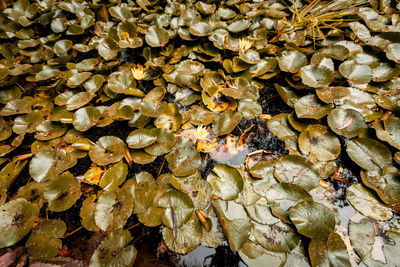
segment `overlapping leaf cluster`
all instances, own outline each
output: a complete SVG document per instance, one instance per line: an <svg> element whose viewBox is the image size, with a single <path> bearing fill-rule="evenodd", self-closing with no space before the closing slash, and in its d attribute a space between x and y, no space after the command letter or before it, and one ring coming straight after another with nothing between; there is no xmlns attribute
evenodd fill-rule
<svg viewBox="0 0 400 267"><path fill-rule="evenodd" d="M397 115L400 107L400 5L390 1L255 1L113 1L109 2L73 0L60 1L18 0L13 5L3 2L0 18L0 104L0 160L2 167L0 174L0 247L12 246L30 233L26 245L31 258L45 260L58 255L66 229L64 221L39 218L40 211L64 212L74 206L78 199L85 198L80 213L83 227L91 231L103 231L107 235L92 256L90 264L98 266L128 266L133 264L137 253L128 230L124 230L128 218L134 213L140 222L149 227L162 225L163 238L168 248L178 253L188 253L199 245L218 246L226 240L233 251L238 251L248 266L259 266L268 261L274 266L349 266L356 263L355 251L368 266L395 265L399 254L399 227L396 218L385 224L400 207L400 174L391 157L400 158L400 119ZM205 178L198 172L209 156L220 162L222 150L242 151L245 132L238 141L231 133L241 121L255 118L263 122L267 117L258 101L260 90L265 90L270 82L293 112L268 119L268 129L285 142L290 155L266 160L249 160L241 168L218 163ZM340 218L333 204L334 189L324 178L341 175L335 160L344 152L361 168L361 183L349 186L346 191L347 200L362 214L351 220L348 230L340 228ZM90 129L122 124L133 129L124 140L115 136L102 136L96 141L84 133ZM128 178L130 168L152 162L160 156L168 162L168 172L156 177L145 171ZM87 156L93 165L78 178L68 171ZM10 189L25 167L33 179L10 195ZM15 155L21 145L32 137L29 154ZM307 252L302 236L311 239ZM83 185L96 189L82 192Z"/></svg>

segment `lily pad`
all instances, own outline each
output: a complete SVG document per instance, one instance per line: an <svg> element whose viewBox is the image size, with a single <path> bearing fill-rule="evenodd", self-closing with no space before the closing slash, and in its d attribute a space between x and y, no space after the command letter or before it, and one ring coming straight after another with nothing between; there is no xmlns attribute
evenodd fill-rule
<svg viewBox="0 0 400 267"><path fill-rule="evenodd" d="M34 223L34 217L39 216L39 207L35 204L30 204L26 199L18 198L13 200L9 201L1 206L0 227L0 247L2 248L14 245L26 235L30 232Z"/></svg>
<svg viewBox="0 0 400 267"><path fill-rule="evenodd" d="M222 112L214 121L212 125L213 131L215 134L219 136L228 134L232 132L234 128L238 125L242 117L241 113L236 113L231 110L227 110L223 112Z"/></svg>
<svg viewBox="0 0 400 267"><path fill-rule="evenodd" d="M66 172L53 178L46 187L43 196L48 202L50 211L60 212L68 209L73 206L80 197L81 196L80 183L71 173Z"/></svg>
<svg viewBox="0 0 400 267"><path fill-rule="evenodd" d="M331 130L337 134L345 137L346 138L352 138L358 136L363 130L367 128L367 127L361 114L355 110L349 109L336 108L328 115L327 120L328 124Z"/></svg>
<svg viewBox="0 0 400 267"><path fill-rule="evenodd" d="M129 245L132 239L132 238L128 230L119 229L114 232L109 232L105 238L96 249L92 255L90 261L89 265L94 266L106 267L109 266L131 266L134 264L137 254L137 250L133 245Z"/></svg>
<svg viewBox="0 0 400 267"><path fill-rule="evenodd" d="M295 155L288 155L282 157L276 162L274 176L281 182L289 183L301 186L306 190L310 190L318 186L320 178L318 171L312 162L303 157Z"/></svg>
<svg viewBox="0 0 400 267"><path fill-rule="evenodd" d="M321 119L332 111L332 105L328 105L320 102L316 96L312 94L311 94L300 98L295 104L294 106L297 117L300 118Z"/></svg>
<svg viewBox="0 0 400 267"><path fill-rule="evenodd" d="M387 207L382 203L370 192L364 187L360 184L354 184L346 189L346 196L351 205L362 214L373 219L381 221L385 221L391 219L393 216L391 209Z"/></svg>
<svg viewBox="0 0 400 267"><path fill-rule="evenodd" d="M237 198L238 194L243 190L243 181L242 177L238 171L234 168L227 165L221 164L216 164L207 178L207 182L210 184L214 191L214 194L222 199L227 200L231 200Z"/></svg>
<svg viewBox="0 0 400 267"><path fill-rule="evenodd" d="M170 228L175 232L174 236L177 236L176 232L178 228L180 228L187 222L188 222L194 213L194 208L192 200L184 193L175 190L171 190L161 196L158 200L158 206L164 209L164 213L162 217L162 220L165 225Z"/></svg>
<svg viewBox="0 0 400 267"><path fill-rule="evenodd" d="M296 227L298 232L303 235L310 238L323 238L330 234L334 230L335 226L335 217L334 212L325 206L321 204L315 202L311 200L307 200L299 203L295 205L292 209L290 213L290 218Z"/></svg>
<svg viewBox="0 0 400 267"><path fill-rule="evenodd" d="M169 36L168 31L163 28L159 26L151 26L147 31L145 37L145 39L148 45L150 45L152 47L161 47L165 46L168 42L169 40Z"/></svg>
<svg viewBox="0 0 400 267"><path fill-rule="evenodd" d="M312 200L312 196L300 186L293 184L285 183L273 184L265 193L265 198L267 199L273 214L278 217L282 219L285 223L292 223L289 217L291 210L293 206L302 201L308 200Z"/></svg>
<svg viewBox="0 0 400 267"><path fill-rule="evenodd" d="M356 138L347 143L347 147L346 150L350 158L358 165L366 170L378 170L392 163L392 158L390 150L384 145L373 139L369 138Z"/></svg>
<svg viewBox="0 0 400 267"><path fill-rule="evenodd" d="M332 82L334 78L331 69L330 71L327 67L320 65L317 66L313 65L309 65L302 67L300 71L302 82L306 85L315 88L323 87L327 86Z"/></svg>
<svg viewBox="0 0 400 267"><path fill-rule="evenodd" d="M309 251L311 262L313 266L336 266L334 267L345 266L350 267L351 265L346 245L338 233L331 233L326 240L324 239L314 239L310 242L309 247Z"/></svg>
<svg viewBox="0 0 400 267"><path fill-rule="evenodd" d="M341 150L341 146L338 138L333 133L329 132L327 127L319 124L309 125L304 132L301 133L298 140L300 149L302 153L312 159L320 161L326 161L335 160L340 154Z"/></svg>
<svg viewBox="0 0 400 267"><path fill-rule="evenodd" d="M62 242L59 238L63 237L67 229L66 225L62 220L56 219L51 219L53 220L46 221L40 224L33 231L26 243L27 248L29 256L34 259L46 260L51 259L58 255L59 251L62 246Z"/></svg>
<svg viewBox="0 0 400 267"><path fill-rule="evenodd" d="M87 106L89 107L84 107L77 110L74 114L74 118L73 123L72 123L75 129L82 132L87 130L94 126L99 121L101 117L101 113L100 112L97 108L92 106Z"/></svg>
<svg viewBox="0 0 400 267"><path fill-rule="evenodd" d="M96 143L96 145L90 148L89 155L92 161L98 165L102 166L117 162L121 160L126 149L126 145L122 140L117 137L113 136L102 136Z"/></svg>
<svg viewBox="0 0 400 267"><path fill-rule="evenodd" d="M279 66L281 70L286 72L295 73L299 72L302 67L306 65L307 65L307 57L302 53L296 50L286 50L282 52L282 54L278 59Z"/></svg>
<svg viewBox="0 0 400 267"><path fill-rule="evenodd" d="M129 147L132 148L136 149L143 148L149 146L154 143L157 139L157 134L154 130L142 128L143 129L137 129L131 132L128 136L126 141Z"/></svg>

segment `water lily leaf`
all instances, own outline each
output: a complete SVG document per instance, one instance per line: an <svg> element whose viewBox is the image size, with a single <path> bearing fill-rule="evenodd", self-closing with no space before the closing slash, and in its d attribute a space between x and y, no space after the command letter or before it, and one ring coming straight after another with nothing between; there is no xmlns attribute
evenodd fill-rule
<svg viewBox="0 0 400 267"><path fill-rule="evenodd" d="M157 190L157 185L155 180L151 174L147 172L142 172L135 175L135 179L128 180L124 186L130 187L131 191L134 201L134 207L133 212L134 214L143 213L147 211L154 200L157 193L156 188Z"/></svg>
<svg viewBox="0 0 400 267"><path fill-rule="evenodd" d="M1 91L0 92L0 103L2 104L6 104L11 101L16 99L20 99L22 94L22 93L21 89L16 86L8 88L1 89L3 90Z"/></svg>
<svg viewBox="0 0 400 267"><path fill-rule="evenodd" d="M95 107L91 106L87 106L79 109L74 113L74 118L73 123L72 123L75 129L82 132L87 130L94 126L100 120L101 116L100 111Z"/></svg>
<svg viewBox="0 0 400 267"><path fill-rule="evenodd" d="M218 217L220 223L224 231L227 240L232 251L238 251L248 239L250 235L250 230L251 226L250 221L242 205L237 204L233 201L227 201L217 200L213 202L214 210Z"/></svg>
<svg viewBox="0 0 400 267"><path fill-rule="evenodd" d="M96 225L94 216L96 207L96 195L91 195L91 196L85 199L80 210L80 216L82 220L82 224L87 230L92 231L100 231L100 228Z"/></svg>
<svg viewBox="0 0 400 267"><path fill-rule="evenodd" d="M53 178L46 187L43 196L48 202L50 211L60 212L68 209L73 206L80 197L81 196L80 183L71 173L66 172Z"/></svg>
<svg viewBox="0 0 400 267"><path fill-rule="evenodd" d="M392 158L390 150L384 145L373 139L367 138L356 138L347 143L347 147L346 150L349 156L355 163L361 167L366 170L379 170L384 167L392 163Z"/></svg>
<svg viewBox="0 0 400 267"><path fill-rule="evenodd" d="M170 180L171 184L177 189L188 195L191 199L193 203L196 210L203 210L207 208L210 204L212 200L213 190L209 183L201 178L200 174L201 173L197 172L190 176L185 177L181 177L171 176Z"/></svg>
<svg viewBox="0 0 400 267"><path fill-rule="evenodd" d="M301 267L310 267L311 265L309 262L309 260L307 256L306 258L306 253L304 247L304 246L301 241L299 244L299 245L290 252L287 254L287 258L284 267L296 266Z"/></svg>
<svg viewBox="0 0 400 267"><path fill-rule="evenodd" d="M208 23L204 22L200 22L202 21L195 23L191 25L189 29L191 34L192 34L195 36L201 36L199 37L210 35L212 31L212 29L211 27Z"/></svg>
<svg viewBox="0 0 400 267"><path fill-rule="evenodd" d="M43 193L46 186L46 183L38 183L34 181L33 181L19 188L15 196L12 197L12 199L24 198L32 204L36 204L39 208L40 209L46 201L43 196Z"/></svg>
<svg viewBox="0 0 400 267"><path fill-rule="evenodd" d="M350 220L349 229L349 236L352 246L364 263L368 266L395 266L400 252L397 245L399 241L399 230L398 223L394 221L387 226L386 231L383 235L377 234L376 229L381 230L379 224L375 224L368 218L356 218Z"/></svg>
<svg viewBox="0 0 400 267"><path fill-rule="evenodd" d="M143 165L148 164L154 161L157 157L158 156L151 155L146 152L143 150L136 150L130 152L132 159L132 160L134 163Z"/></svg>
<svg viewBox="0 0 400 267"><path fill-rule="evenodd" d="M162 221L165 225L171 229L176 232L177 229L182 227L186 222L188 222L194 213L194 206L192 201L187 194L175 190L171 190L163 195L158 199L158 206L164 209L164 213L162 217ZM174 236L178 236L175 233Z"/></svg>
<svg viewBox="0 0 400 267"><path fill-rule="evenodd" d="M190 109L190 123L197 126L200 125L207 125L211 123L217 116L218 115L202 107L197 105L193 105Z"/></svg>
<svg viewBox="0 0 400 267"><path fill-rule="evenodd" d="M310 94L302 97L294 104L295 111L298 118L303 118L320 119L330 113L333 108L332 105L328 105L321 103L318 99L314 94Z"/></svg>
<svg viewBox="0 0 400 267"><path fill-rule="evenodd" d="M7 139L12 135L12 131L10 126L1 116L0 118L0 141L3 141ZM23 131L19 133L15 132L18 134L20 134L24 133ZM18 116L14 121L21 117L19 116Z"/></svg>
<svg viewBox="0 0 400 267"><path fill-rule="evenodd" d="M144 148L151 145L152 144L157 140L157 134L155 130L142 128L143 129L137 129L131 132L128 136L126 141L129 147L135 149Z"/></svg>
<svg viewBox="0 0 400 267"><path fill-rule="evenodd" d="M75 69L81 72L82 71L90 71L94 69L99 62L100 61L96 58L88 58L90 59L85 59L75 65Z"/></svg>
<svg viewBox="0 0 400 267"><path fill-rule="evenodd" d="M292 207L298 203L302 201L308 200L312 200L312 196L300 186L294 184L284 183L278 183L280 184L275 184L270 187L265 193L265 198L267 199L273 214L278 217L282 219L285 223L292 223L289 217Z"/></svg>
<svg viewBox="0 0 400 267"><path fill-rule="evenodd" d="M282 157L276 162L274 176L281 182L289 183L301 186L306 190L310 190L318 186L320 178L318 171L312 162L303 157L296 155L287 155Z"/></svg>
<svg viewBox="0 0 400 267"><path fill-rule="evenodd" d="M273 266L283 266L286 260L286 256L285 253L272 252L266 249L255 242L251 241L247 241L243 245L239 251L239 254L242 260L250 267L257 267L265 265L267 263Z"/></svg>
<svg viewBox="0 0 400 267"><path fill-rule="evenodd" d="M127 220L132 213L133 207L133 199L129 188L125 187L120 188L113 186L109 186L102 191L98 199L95 210L94 217L96 225L103 231L112 230L110 231L116 230L121 228L125 225Z"/></svg>
<svg viewBox="0 0 400 267"><path fill-rule="evenodd" d="M40 151L36 154L34 156L30 162L29 168L29 172L33 179L37 182L41 182L46 180L50 178L50 177L53 173L53 166L55 159L56 156L56 152L52 149L45 149Z"/></svg>
<svg viewBox="0 0 400 267"><path fill-rule="evenodd" d="M159 26L151 26L147 31L145 37L145 39L148 45L150 45L152 47L161 47L165 46L168 42L169 40L169 36L168 31L163 28Z"/></svg>
<svg viewBox="0 0 400 267"><path fill-rule="evenodd" d="M368 187L376 191L380 198L386 203L390 205L396 205L396 206L400 204L400 174L398 169L392 166L387 166L383 168L382 173L378 171L362 171L361 176L363 183Z"/></svg>
<svg viewBox="0 0 400 267"><path fill-rule="evenodd" d="M375 121L373 125L376 130L377 137L381 140L387 142L394 147L398 149L400 149L400 118L392 116L383 121L383 123L380 121Z"/></svg>
<svg viewBox="0 0 400 267"><path fill-rule="evenodd" d="M393 216L391 209L385 206L370 192L364 187L360 184L354 184L346 189L346 195L347 199L354 208L358 211L365 216L372 218L376 220L385 221L391 219Z"/></svg>
<svg viewBox="0 0 400 267"><path fill-rule="evenodd" d="M364 119L360 113L355 110L349 109L336 108L328 115L327 120L328 124L331 130L337 134L345 137L346 138L352 138L358 136L363 130L367 128Z"/></svg>
<svg viewBox="0 0 400 267"><path fill-rule="evenodd" d="M385 52L388 59L392 60L397 63L400 63L400 43L391 43L385 48Z"/></svg>
<svg viewBox="0 0 400 267"><path fill-rule="evenodd" d="M12 161L7 164L0 172L0 183L8 190L10 186L15 180L24 168L26 165L28 161L26 160L22 160L24 161L19 161L16 163L12 162Z"/></svg>
<svg viewBox="0 0 400 267"><path fill-rule="evenodd" d="M319 124L309 125L304 132L301 133L298 140L300 149L303 154L312 159L315 159L319 161L326 161L335 160L339 156L341 151L341 147L339 139L333 133L329 132L327 127Z"/></svg>
<svg viewBox="0 0 400 267"><path fill-rule="evenodd" d="M400 73L399 69L397 68L393 68L390 64L385 62L381 62L379 65L372 69L372 76L373 76L372 80L376 82L382 82L387 81L399 75Z"/></svg>
<svg viewBox="0 0 400 267"><path fill-rule="evenodd" d="M157 117L163 114L165 109L167 105L165 102L161 101L165 95L166 91L163 87L157 87L152 90L144 97L142 102L139 107L140 112L145 116L153 117Z"/></svg>
<svg viewBox="0 0 400 267"><path fill-rule="evenodd" d="M59 251L62 246L62 242L59 238L63 237L67 229L66 225L62 220L56 219L52 219L39 224L33 231L26 243L27 248L29 257L34 259L47 260L53 258L58 255Z"/></svg>
<svg viewBox="0 0 400 267"><path fill-rule="evenodd" d="M121 229L117 230L109 233L96 249L92 255L90 261L89 266L98 266L102 267L113 266L133 266L136 259L137 253L136 248L132 245L127 245L131 242L132 238L129 231Z"/></svg>
<svg viewBox="0 0 400 267"><path fill-rule="evenodd" d="M66 105L67 110L69 111L77 109L89 103L95 95L90 94L92 93L86 92L80 92L75 94L67 100Z"/></svg>
<svg viewBox="0 0 400 267"><path fill-rule="evenodd" d="M225 135L231 133L233 130L239 123L242 117L241 113L234 112L231 110L227 110L223 112L222 112L214 121L212 125L213 131L217 136Z"/></svg>
<svg viewBox="0 0 400 267"><path fill-rule="evenodd" d="M242 20L238 20L230 24L227 29L231 32L235 33L243 31L247 29L251 26L252 23L248 20L244 19Z"/></svg>
<svg viewBox="0 0 400 267"><path fill-rule="evenodd" d="M280 222L279 218L275 217L272 213L267 201L265 198L260 198L257 202L251 205L245 206L244 206L250 218L256 222L262 224L274 224Z"/></svg>
<svg viewBox="0 0 400 267"><path fill-rule="evenodd" d="M238 196L235 200L236 203L240 204L245 206L252 205L257 202L260 198L260 195L255 192L253 188L252 181L253 183L256 179L252 178L249 173L242 170L240 170L240 173L242 177L243 184L243 188L241 192L239 192Z"/></svg>
<svg viewBox="0 0 400 267"><path fill-rule="evenodd" d="M25 115L17 116L14 120L14 124L12 128L12 129L16 134L33 133L36 129L37 126L42 122L43 118L43 113L39 111L35 110ZM4 132L1 134L3 135L6 133ZM1 125L1 120L0 123Z"/></svg>
<svg viewBox="0 0 400 267"><path fill-rule="evenodd" d="M110 167L103 175L101 178L99 185L103 188L107 187L108 185L113 184L114 186L118 186L122 184L125 180L128 173L128 165L123 162L124 161L119 161L119 162Z"/></svg>
<svg viewBox="0 0 400 267"><path fill-rule="evenodd" d="M199 152L195 148L191 140L185 137L181 136L177 138L177 141L173 151L165 157L168 163L169 169L177 176L187 176L192 174L196 172L196 170L200 167L201 163L201 158Z"/></svg>
<svg viewBox="0 0 400 267"><path fill-rule="evenodd" d="M344 62L339 66L339 71L344 77L348 79L352 82L358 84L368 83L372 78L373 77L371 67L368 65L364 64L360 64L354 60L348 60Z"/></svg>
<svg viewBox="0 0 400 267"><path fill-rule="evenodd" d="M303 201L295 205L292 209L290 213L290 218L296 227L298 232L303 235L310 238L323 238L333 231L335 227L335 216L334 212L325 206L321 204L315 202L311 200L306 200L308 201Z"/></svg>
<svg viewBox="0 0 400 267"><path fill-rule="evenodd" d="M87 80L83 83L84 88L88 91L87 92L91 94L91 95L97 92L101 87L106 80L104 76L100 74L96 74L92 76Z"/></svg>
<svg viewBox="0 0 400 267"><path fill-rule="evenodd" d="M265 225L252 222L252 233L257 243L265 248L270 251L277 252L289 252L297 246L300 240L300 237L291 226L281 221L273 225L270 223Z"/></svg>
<svg viewBox="0 0 400 267"><path fill-rule="evenodd" d="M18 198L13 200L9 201L1 206L0 227L0 247L2 248L14 245L26 235L30 232L34 223L34 217L39 216L39 207L35 204L30 204L26 199Z"/></svg>
<svg viewBox="0 0 400 267"><path fill-rule="evenodd" d="M75 70L73 70L68 73L68 75L67 86L72 87L76 87L80 85L92 76L92 73L90 72L79 72Z"/></svg>
<svg viewBox="0 0 400 267"><path fill-rule="evenodd" d="M276 136L286 141L287 140L293 140L296 145L296 147L291 149L297 150L297 141L298 135L297 133L292 127L289 123L288 118L288 114L284 113L275 116L268 120L267 125L269 130Z"/></svg>
<svg viewBox="0 0 400 267"><path fill-rule="evenodd" d="M225 237L224 232L218 220L218 218L214 210L212 205L210 205L210 206L205 212L211 225L211 229L208 231L204 227L203 231L202 242L201 240L202 245L210 247L216 247L222 245L225 241Z"/></svg>
<svg viewBox="0 0 400 267"><path fill-rule="evenodd" d="M31 110L31 106L33 101L33 97L24 97L20 99L15 99L8 102L6 104L1 110L0 112L0 116L8 116L12 115L29 113Z"/></svg>
<svg viewBox="0 0 400 267"><path fill-rule="evenodd" d="M279 66L281 70L286 72L295 73L299 72L302 67L306 65L307 65L307 57L302 53L296 50L284 50L281 55L278 59Z"/></svg>
<svg viewBox="0 0 400 267"><path fill-rule="evenodd" d="M144 95L140 90L136 89L136 81L133 77L132 72L130 68L127 68L111 73L108 78L108 86L111 91L115 93L121 94L122 93L130 94L140 96L144 96Z"/></svg>
<svg viewBox="0 0 400 267"><path fill-rule="evenodd" d="M351 265L346 245L338 233L331 233L326 240L324 239L314 239L310 242L309 247L309 252L312 266L336 266L334 267L345 266L350 267Z"/></svg>
<svg viewBox="0 0 400 267"><path fill-rule="evenodd" d="M111 60L115 58L117 56L120 49L116 40L117 39L109 38L104 38L103 40L102 38L97 47L97 48L99 55L106 60Z"/></svg>
<svg viewBox="0 0 400 267"><path fill-rule="evenodd" d="M300 73L302 81L305 85L316 88L328 86L333 80L334 78L331 70L324 66L320 65L317 66L313 65L308 65L301 68Z"/></svg>
<svg viewBox="0 0 400 267"><path fill-rule="evenodd" d="M117 162L121 160L126 149L126 145L122 140L117 137L113 136L101 136L96 143L96 145L91 147L89 151L89 155L91 160L96 164L102 166Z"/></svg>
<svg viewBox="0 0 400 267"><path fill-rule="evenodd" d="M328 104L333 103L338 104L336 105L343 103L349 98L350 93L348 88L347 87L339 86L329 86L331 87L318 88L316 89L316 93L319 99Z"/></svg>
<svg viewBox="0 0 400 267"><path fill-rule="evenodd" d="M163 239L169 249L177 253L184 254L188 253L200 245L202 238L203 230L200 222L194 214L193 214L190 220L176 231L174 235L174 230L166 227L165 226L162 230Z"/></svg>
<svg viewBox="0 0 400 267"><path fill-rule="evenodd" d="M55 43L53 49L56 55L60 57L62 56L66 56L67 52L72 48L73 44L73 42L72 41L67 39L62 39L64 40L60 40Z"/></svg>
<svg viewBox="0 0 400 267"><path fill-rule="evenodd" d="M36 127L36 131L35 138L39 140L50 140L61 136L66 132L67 128L66 126L61 125L61 126L54 123L48 120L44 120Z"/></svg>
<svg viewBox="0 0 400 267"><path fill-rule="evenodd" d="M227 165L221 164L216 164L207 178L207 182L210 184L214 191L214 195L218 196L220 198L225 200L229 200L236 199L238 195L243 189L243 179L239 172L234 168Z"/></svg>
<svg viewBox="0 0 400 267"><path fill-rule="evenodd" d="M157 140L151 145L145 148L145 152L151 155L156 156L160 156L164 154L169 153L173 149L177 139L174 134L174 133L166 129L160 128L158 128L154 130L157 135Z"/></svg>

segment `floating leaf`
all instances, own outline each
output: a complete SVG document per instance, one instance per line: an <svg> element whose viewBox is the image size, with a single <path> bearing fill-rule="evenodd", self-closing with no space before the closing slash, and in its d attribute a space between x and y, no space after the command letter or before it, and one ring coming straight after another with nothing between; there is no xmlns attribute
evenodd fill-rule
<svg viewBox="0 0 400 267"><path fill-rule="evenodd" d="M338 233L331 233L326 240L324 239L314 239L310 242L309 247L309 251L311 262L313 266L345 266L350 267L351 265L346 245Z"/></svg>
<svg viewBox="0 0 400 267"><path fill-rule="evenodd" d="M96 206L95 199L96 201L96 195L92 195L92 196L86 198L83 202L82 206L80 210L80 216L82 220L82 224L87 230L92 231L98 231L101 229L96 225L95 221L95 217L94 217Z"/></svg>
<svg viewBox="0 0 400 267"><path fill-rule="evenodd" d="M77 110L74 114L74 118L73 123L72 123L75 129L82 132L87 130L94 126L100 120L101 116L100 112L97 108L92 106L87 106L89 107L84 107Z"/></svg>
<svg viewBox="0 0 400 267"><path fill-rule="evenodd" d="M34 222L33 218L39 215L39 207L35 204L31 204L25 199L21 198L17 198L6 203L0 206L1 211L0 222L0 248L11 246L15 244L31 231Z"/></svg>
<svg viewBox="0 0 400 267"><path fill-rule="evenodd" d="M290 218L296 227L298 232L303 235L310 238L323 238L333 231L335 227L335 217L334 212L325 206L321 204L315 202L311 200L307 200L299 203L295 205L292 209L290 213Z"/></svg>
<svg viewBox="0 0 400 267"><path fill-rule="evenodd" d="M307 190L310 190L318 186L320 178L318 171L312 162L303 157L295 155L288 155L282 157L276 162L274 176L281 182L292 183L300 186Z"/></svg>
<svg viewBox="0 0 400 267"><path fill-rule="evenodd" d="M367 127L361 114L355 110L349 109L336 108L328 115L327 120L328 124L331 130L335 132L336 134L344 136L346 138L352 138L358 136L363 130L367 128Z"/></svg>
<svg viewBox="0 0 400 267"><path fill-rule="evenodd" d="M309 125L300 135L298 140L300 149L303 154L312 159L315 159L319 161L326 161L335 160L339 155L341 151L341 146L339 140L333 133L329 132L327 127L319 124Z"/></svg>
<svg viewBox="0 0 400 267"><path fill-rule="evenodd" d="M128 173L128 166L123 161L119 161L108 169L107 170L103 175L101 178L99 185L103 188L105 188L111 184L115 186L118 186L122 184L125 180Z"/></svg>
<svg viewBox="0 0 400 267"><path fill-rule="evenodd" d="M238 171L234 168L227 165L221 164L216 164L207 178L207 182L210 184L214 191L214 195L215 195L225 200L231 200L237 198L238 194L243 190L243 181L242 177Z"/></svg>
<svg viewBox="0 0 400 267"><path fill-rule="evenodd" d="M177 138L177 142L175 146L173 151L165 157L168 162L168 165L171 171L177 176L185 176L193 174L201 165L201 158L199 153L194 147L192 142L186 137L181 136Z"/></svg>
<svg viewBox="0 0 400 267"><path fill-rule="evenodd" d="M90 148L89 155L92 161L98 165L102 166L117 162L121 160L126 149L126 145L122 140L117 137L113 136L102 136L96 143L96 145Z"/></svg>
<svg viewBox="0 0 400 267"><path fill-rule="evenodd" d="M282 71L294 73L299 72L301 68L307 64L307 57L302 53L296 50L284 50L281 55L278 59L279 66Z"/></svg>
<svg viewBox="0 0 400 267"><path fill-rule="evenodd" d="M81 196L80 183L71 173L66 172L53 178L46 187L43 196L48 202L50 211L60 212L68 209L73 206L80 197Z"/></svg>
<svg viewBox="0 0 400 267"><path fill-rule="evenodd" d="M129 147L132 148L136 149L143 148L149 146L154 143L157 139L157 134L155 130L149 129L141 128L143 129L137 129L131 132L128 136L126 141Z"/></svg>
<svg viewBox="0 0 400 267"><path fill-rule="evenodd" d="M148 45L150 45L152 47L161 47L165 46L168 42L169 40L169 36L168 31L161 27L157 26L151 26L147 31L145 37L145 39Z"/></svg>
<svg viewBox="0 0 400 267"><path fill-rule="evenodd" d="M218 217L220 223L224 231L227 240L232 251L238 251L248 239L250 235L250 230L251 226L250 221L242 205L237 204L233 201L227 201L217 200L213 202L213 206Z"/></svg>
<svg viewBox="0 0 400 267"><path fill-rule="evenodd" d="M125 225L128 218L131 214L133 209L133 199L129 188L124 187L120 188L113 186L109 186L101 192L97 202L94 215L95 223L101 230L106 231L108 230L113 231L123 227Z"/></svg>
<svg viewBox="0 0 400 267"><path fill-rule="evenodd" d="M308 200L312 200L311 195L301 187L297 185L293 184L285 183L273 184L265 193L265 198L267 199L273 214L278 217L282 219L285 223L291 223L289 216L291 210L293 206L302 201Z"/></svg>
<svg viewBox="0 0 400 267"><path fill-rule="evenodd" d="M89 266L98 266L102 267L111 266L133 266L137 255L137 249L132 245L127 245L131 242L132 238L128 230L119 229L109 233L96 249L92 255L90 261Z"/></svg>
<svg viewBox="0 0 400 267"><path fill-rule="evenodd" d="M346 150L350 158L358 165L366 170L378 170L392 163L392 157L389 149L384 145L373 139L367 138L356 138L347 143L347 147Z"/></svg>
<svg viewBox="0 0 400 267"><path fill-rule="evenodd" d="M331 71L327 67L320 65L317 66L313 65L309 65L302 67L300 71L302 82L306 85L316 88L328 86L333 80L333 75Z"/></svg>
<svg viewBox="0 0 400 267"><path fill-rule="evenodd" d="M184 193L175 190L171 190L161 196L158 200L158 206L164 209L164 213L162 218L162 222L168 227L172 229L175 232L179 228L180 228L191 218L194 213L194 208L192 200ZM173 236L177 236L175 233Z"/></svg>
<svg viewBox="0 0 400 267"><path fill-rule="evenodd" d="M239 254L242 260L250 267L257 267L265 265L267 263L273 266L283 266L286 260L286 256L285 253L280 253L274 252L267 250L255 242L247 241L243 245L239 251Z"/></svg>
<svg viewBox="0 0 400 267"><path fill-rule="evenodd" d="M176 230L176 234L174 234L174 230L166 227L164 227L162 231L163 239L169 249L177 253L184 254L188 253L200 245L203 231L202 227L199 221L195 215L192 215L191 219L185 224L183 226Z"/></svg>
<svg viewBox="0 0 400 267"><path fill-rule="evenodd" d="M236 113L231 110L227 110L223 112L214 120L212 127L214 133L218 136L219 136L231 133L233 130L239 123L242 117L241 113Z"/></svg>
<svg viewBox="0 0 400 267"><path fill-rule="evenodd" d="M56 219L52 219L39 224L33 231L26 243L29 255L32 259L36 259L45 260L51 259L58 255L59 251L62 246L62 242L59 238L63 237L67 229L66 225L62 220Z"/></svg>
<svg viewBox="0 0 400 267"><path fill-rule="evenodd" d="M391 219L393 216L391 209L385 206L381 203L379 201L375 196L364 187L360 184L354 184L346 189L346 196L351 205L362 214L365 216L372 218L376 220L385 221Z"/></svg>
<svg viewBox="0 0 400 267"><path fill-rule="evenodd" d="M315 95L311 94L305 96L301 98L296 102L294 106L296 114L298 118L303 118L320 119L330 113L332 109L332 105L327 105L320 102Z"/></svg>
<svg viewBox="0 0 400 267"><path fill-rule="evenodd" d="M376 130L377 137L381 140L387 142L394 147L398 149L400 149L400 118L392 116L383 121L383 126L381 121L375 121L373 125Z"/></svg>

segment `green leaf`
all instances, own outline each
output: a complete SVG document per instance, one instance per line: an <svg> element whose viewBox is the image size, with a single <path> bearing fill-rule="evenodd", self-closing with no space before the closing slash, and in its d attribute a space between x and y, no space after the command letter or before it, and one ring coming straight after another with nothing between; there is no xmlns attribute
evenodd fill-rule
<svg viewBox="0 0 400 267"><path fill-rule="evenodd" d="M179 228L183 226L192 216L194 212L194 206L192 200L184 193L175 190L171 190L161 196L158 200L158 206L164 209L164 213L162 218L162 222L168 227L175 231Z"/></svg>
<svg viewBox="0 0 400 267"><path fill-rule="evenodd" d="M117 137L113 136L101 136L94 147L93 145L89 151L89 155L91 159L95 164L103 166L120 161L123 157L123 153L124 153L126 149L126 145L122 140Z"/></svg>
<svg viewBox="0 0 400 267"><path fill-rule="evenodd" d="M335 227L335 217L334 212L325 206L321 204L315 202L311 200L306 200L308 201L303 201L295 205L292 209L290 213L290 218L296 227L298 232L303 235L310 238L323 238L333 231Z"/></svg>
<svg viewBox="0 0 400 267"><path fill-rule="evenodd" d="M343 266L350 267L351 265L346 245L338 233L331 233L326 240L324 239L314 239L310 241L309 248L309 252L312 266L324 266L341 267Z"/></svg>
<svg viewBox="0 0 400 267"><path fill-rule="evenodd" d="M81 196L80 183L71 173L66 172L53 178L47 185L43 195L48 202L50 211L60 212L71 208L80 197Z"/></svg>
<svg viewBox="0 0 400 267"><path fill-rule="evenodd" d="M359 166L366 170L379 170L384 167L392 163L392 158L390 150L383 144L373 139L369 138L357 138L350 141L347 145L346 151L351 159Z"/></svg>
<svg viewBox="0 0 400 267"><path fill-rule="evenodd" d="M385 221L391 219L393 216L391 209L387 207L383 204L370 192L364 187L360 184L354 184L346 189L346 195L347 199L354 208L358 211L365 216L381 221Z"/></svg>
<svg viewBox="0 0 400 267"><path fill-rule="evenodd" d="M34 222L34 217L37 217L39 214L39 207L35 204L30 204L26 199L18 198L13 200L9 201L1 206L0 207L0 248L11 246L15 244L31 231Z"/></svg>
<svg viewBox="0 0 400 267"><path fill-rule="evenodd" d="M169 36L168 31L163 28L159 26L151 26L147 31L145 35L145 39L148 45L150 45L152 47L161 47L165 46L168 42L169 40Z"/></svg>
<svg viewBox="0 0 400 267"><path fill-rule="evenodd" d="M237 198L239 193L243 190L243 179L239 172L234 168L227 165L221 164L216 164L207 178L207 182L210 184L214 191L214 194L224 200L232 200Z"/></svg>
<svg viewBox="0 0 400 267"><path fill-rule="evenodd" d="M127 245L131 242L132 238L128 230L119 229L113 232L109 232L105 238L96 249L92 255L90 261L89 265L92 266L106 267L111 266L133 266L137 255L137 249L132 245Z"/></svg>
<svg viewBox="0 0 400 267"><path fill-rule="evenodd" d="M144 148L151 145L152 144L157 140L157 133L155 130L142 128L143 129L137 129L131 132L128 136L126 141L129 147L135 149Z"/></svg>

